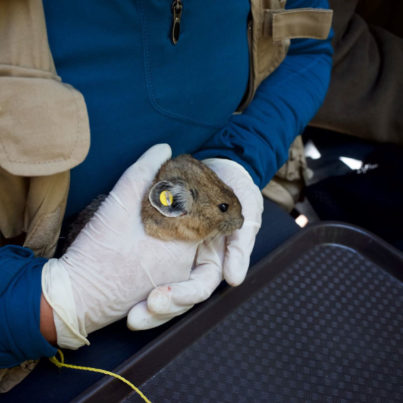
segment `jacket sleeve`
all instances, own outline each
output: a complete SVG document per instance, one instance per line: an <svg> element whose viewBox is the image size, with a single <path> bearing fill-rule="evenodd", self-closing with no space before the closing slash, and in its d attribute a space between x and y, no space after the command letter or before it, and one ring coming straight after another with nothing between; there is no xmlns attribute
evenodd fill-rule
<svg viewBox="0 0 403 403"><path fill-rule="evenodd" d="M42 267L47 260L43 258L36 258L30 250L22 247L9 245L0 248L0 351L0 368L7 368L15 366L28 359L37 359L44 356L54 356L57 350L46 341L40 332L40 314L41 280Z"/></svg>
<svg viewBox="0 0 403 403"><path fill-rule="evenodd" d="M251 175L255 183L261 188L265 186L288 158L288 148L296 136L302 132L304 128L314 116L323 102L329 83L332 64L332 47L331 42L333 31L326 40L302 39L293 39L287 56L279 67L268 77L263 81L256 93L255 97L247 109L241 115L233 115L227 125L210 138L195 155L199 159L215 157L221 157L231 159L243 165ZM298 8L305 7L328 8L328 0L289 0L286 8Z"/></svg>

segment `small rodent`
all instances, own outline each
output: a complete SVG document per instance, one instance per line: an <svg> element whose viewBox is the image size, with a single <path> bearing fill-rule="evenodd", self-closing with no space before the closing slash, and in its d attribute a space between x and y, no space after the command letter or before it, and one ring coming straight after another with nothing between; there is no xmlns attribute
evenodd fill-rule
<svg viewBox="0 0 403 403"><path fill-rule="evenodd" d="M219 234L228 235L241 227L243 223L242 209L239 201L230 187L223 183L211 169L201 162L186 153L164 163L157 174L150 189L143 198L141 215L145 230L148 235L164 240L174 240L199 241L214 237Z"/></svg>
<svg viewBox="0 0 403 403"><path fill-rule="evenodd" d="M145 193L142 203L141 216L145 231L148 235L163 240L200 241L211 238L219 234L228 235L241 227L244 221L241 205L231 188L224 184L213 171L204 164L186 153L164 163L158 172L149 190ZM81 211L70 226L61 249L61 253L65 252L85 225L89 221L107 195L100 195Z"/></svg>

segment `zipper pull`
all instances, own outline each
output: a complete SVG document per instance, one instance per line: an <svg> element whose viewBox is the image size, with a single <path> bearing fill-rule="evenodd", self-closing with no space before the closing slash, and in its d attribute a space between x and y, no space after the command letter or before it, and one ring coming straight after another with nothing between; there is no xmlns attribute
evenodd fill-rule
<svg viewBox="0 0 403 403"><path fill-rule="evenodd" d="M171 39L173 44L176 45L179 39L180 31L180 26L183 8L183 5L182 0L174 0L171 7L173 16L171 34Z"/></svg>

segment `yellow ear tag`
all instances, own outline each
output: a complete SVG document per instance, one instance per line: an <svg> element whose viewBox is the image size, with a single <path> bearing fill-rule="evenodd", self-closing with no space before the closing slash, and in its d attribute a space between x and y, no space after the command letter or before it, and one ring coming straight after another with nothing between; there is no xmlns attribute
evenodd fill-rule
<svg viewBox="0 0 403 403"><path fill-rule="evenodd" d="M168 191L164 191L160 193L160 201L162 205L167 206L171 206L173 202L173 195Z"/></svg>

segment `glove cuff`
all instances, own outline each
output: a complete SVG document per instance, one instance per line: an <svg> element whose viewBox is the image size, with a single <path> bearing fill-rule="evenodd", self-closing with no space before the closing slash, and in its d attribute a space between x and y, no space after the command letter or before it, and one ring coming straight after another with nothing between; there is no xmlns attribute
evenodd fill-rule
<svg viewBox="0 0 403 403"><path fill-rule="evenodd" d="M87 335L85 328L79 321L76 311L76 307L72 288L70 278L66 270L57 259L50 259L44 266L42 272L42 291L45 298L53 310L53 314L57 336L57 343L61 348L76 349L82 346L90 344L86 337Z"/></svg>

